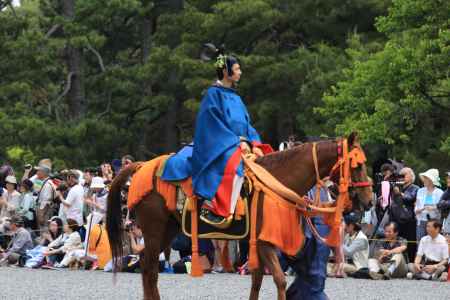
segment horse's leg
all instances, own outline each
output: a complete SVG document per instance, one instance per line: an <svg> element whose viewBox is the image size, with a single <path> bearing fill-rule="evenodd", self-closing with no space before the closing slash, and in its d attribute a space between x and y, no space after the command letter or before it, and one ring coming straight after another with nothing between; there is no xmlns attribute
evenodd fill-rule
<svg viewBox="0 0 450 300"><path fill-rule="evenodd" d="M284 272L283 272L274 246L268 243L264 242L258 242L259 256L264 265L268 268L272 275L277 289L278 296L277 300L286 300L286 289L287 283Z"/></svg>
<svg viewBox="0 0 450 300"><path fill-rule="evenodd" d="M161 250L164 251L166 261L170 263L171 247L172 241L173 241L175 237L180 231L180 226L177 220L173 217L169 217L166 227L164 236L161 245Z"/></svg>
<svg viewBox="0 0 450 300"><path fill-rule="evenodd" d="M141 201L137 206L135 210L136 211L138 223L142 230L144 238L145 245L143 262L141 262L142 270L142 277L144 289L144 299L149 300L160 300L159 292L157 287L159 259L159 255L161 251L162 242L166 231L166 226L168 222L169 214L167 210L165 202L162 197L155 193L152 193Z"/></svg>
<svg viewBox="0 0 450 300"><path fill-rule="evenodd" d="M252 300L257 300L259 296L260 289L262 284L264 273L264 267L260 261L260 265L259 268L251 272L252 282L251 291L249 299Z"/></svg>

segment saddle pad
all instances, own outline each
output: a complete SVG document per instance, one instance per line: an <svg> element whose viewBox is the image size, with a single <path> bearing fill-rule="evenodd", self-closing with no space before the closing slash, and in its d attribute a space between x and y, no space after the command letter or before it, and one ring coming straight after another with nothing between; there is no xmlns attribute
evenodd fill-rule
<svg viewBox="0 0 450 300"><path fill-rule="evenodd" d="M239 220L234 219L229 227L225 229L220 229L203 222L199 218L198 227L198 237L201 238L214 239L233 240L237 240L245 238L249 232L250 221L249 216L248 203L247 199L243 198L244 208L245 212L245 216ZM187 207L188 202L187 200L183 208L182 217L182 229L184 234L191 237L191 214ZM198 205L199 208L202 205Z"/></svg>

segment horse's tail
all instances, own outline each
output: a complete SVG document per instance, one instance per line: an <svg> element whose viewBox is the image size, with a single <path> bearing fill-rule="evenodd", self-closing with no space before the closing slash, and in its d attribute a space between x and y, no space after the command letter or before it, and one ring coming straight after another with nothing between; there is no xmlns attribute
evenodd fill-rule
<svg viewBox="0 0 450 300"><path fill-rule="evenodd" d="M126 184L130 177L134 174L141 163L133 163L124 169L116 176L111 185L108 197L106 220L106 227L113 259L113 270L115 271L120 263L123 255L123 243L124 231L122 219L122 214L121 197L122 187Z"/></svg>

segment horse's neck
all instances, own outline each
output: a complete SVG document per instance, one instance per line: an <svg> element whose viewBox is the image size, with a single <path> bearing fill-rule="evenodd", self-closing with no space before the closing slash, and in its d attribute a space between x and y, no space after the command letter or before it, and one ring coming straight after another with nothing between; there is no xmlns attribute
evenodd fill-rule
<svg viewBox="0 0 450 300"><path fill-rule="evenodd" d="M309 190L316 184L316 173L314 165L312 150L312 144L305 144L286 151L274 153L267 157L264 157L256 161L264 167L276 178L283 184L300 195L306 195ZM321 142L317 143L317 154L319 170L319 177L323 178L329 175L338 158L336 142Z"/></svg>

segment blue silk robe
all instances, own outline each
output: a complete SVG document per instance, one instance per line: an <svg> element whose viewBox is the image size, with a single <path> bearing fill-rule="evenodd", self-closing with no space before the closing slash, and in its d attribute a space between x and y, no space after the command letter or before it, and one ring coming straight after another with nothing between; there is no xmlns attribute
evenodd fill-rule
<svg viewBox="0 0 450 300"><path fill-rule="evenodd" d="M260 145L260 138L255 129L251 126L248 112L239 95L232 89L219 86L211 86L204 97L197 117L194 138L194 144L186 147L168 159L161 179L172 181L178 181L192 176L194 193L206 199L213 199L219 187L223 182L224 170L231 162L230 158L240 150L239 146L242 137L255 145ZM237 175L242 176L243 172L242 160L238 159L236 169Z"/></svg>

